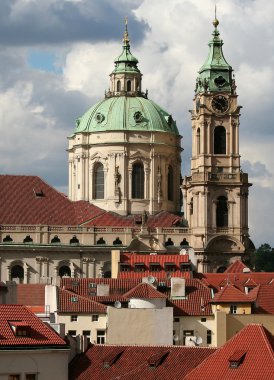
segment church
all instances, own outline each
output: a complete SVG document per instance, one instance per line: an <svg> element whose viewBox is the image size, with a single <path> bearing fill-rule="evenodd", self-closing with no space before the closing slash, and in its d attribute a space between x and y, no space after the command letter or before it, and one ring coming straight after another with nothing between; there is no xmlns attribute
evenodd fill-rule
<svg viewBox="0 0 274 380"><path fill-rule="evenodd" d="M68 138L68 154L69 176L68 197L54 189L37 176L0 175L0 281L16 280L25 283L39 283L56 284L62 276L79 277L111 277L111 260L113 251L148 255L167 254L171 255L188 254L197 272L222 272L235 260L244 260L255 247L249 237L248 220L248 174L241 172L239 142L240 106L237 102L236 84L232 68L224 58L218 26L219 22L216 18L213 22L214 29L209 44L208 56L199 71L197 80L193 80L195 91L191 113L192 145L191 173L182 179L181 172L182 149L180 135L173 115L148 98L148 92L142 89L142 74L138 66L138 59L132 54L127 24L124 33L121 53L114 61L114 68L110 75L110 85L102 100L88 109L85 114L77 119L75 128Z"/></svg>

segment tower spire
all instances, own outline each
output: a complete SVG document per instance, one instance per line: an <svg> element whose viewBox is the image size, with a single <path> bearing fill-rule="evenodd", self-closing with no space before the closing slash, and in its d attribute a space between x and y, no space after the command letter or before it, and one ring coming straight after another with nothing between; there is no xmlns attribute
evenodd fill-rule
<svg viewBox="0 0 274 380"><path fill-rule="evenodd" d="M125 17L125 29L123 39L123 43L125 46L129 46L129 41L130 43L128 32L128 19L129 18Z"/></svg>

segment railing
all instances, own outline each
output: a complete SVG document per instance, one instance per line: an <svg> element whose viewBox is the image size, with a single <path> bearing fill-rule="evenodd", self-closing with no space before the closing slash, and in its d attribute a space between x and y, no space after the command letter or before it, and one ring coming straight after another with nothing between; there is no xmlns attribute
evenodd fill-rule
<svg viewBox="0 0 274 380"><path fill-rule="evenodd" d="M193 182L203 182L207 181L212 182L229 182L233 181L238 182L248 183L248 177L247 173L237 172L239 173L212 173L205 172L201 173L193 173L192 176L188 176L186 180Z"/></svg>

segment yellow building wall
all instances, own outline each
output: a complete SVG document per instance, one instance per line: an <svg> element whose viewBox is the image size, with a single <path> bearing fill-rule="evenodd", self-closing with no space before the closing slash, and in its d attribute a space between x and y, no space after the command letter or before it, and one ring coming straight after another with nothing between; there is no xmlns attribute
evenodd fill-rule
<svg viewBox="0 0 274 380"><path fill-rule="evenodd" d="M251 304L249 303L219 303L221 304L216 304L212 305L212 308L213 312L220 311L222 311L228 314L230 314L230 306L232 305L236 305L237 307L237 312L234 314L251 314Z"/></svg>

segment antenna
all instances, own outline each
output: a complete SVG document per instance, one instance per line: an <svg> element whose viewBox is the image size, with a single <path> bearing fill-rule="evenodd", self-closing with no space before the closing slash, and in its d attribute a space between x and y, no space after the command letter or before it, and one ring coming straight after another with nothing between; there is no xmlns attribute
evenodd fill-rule
<svg viewBox="0 0 274 380"><path fill-rule="evenodd" d="M203 341L201 337L197 336L188 336L190 337L186 337L186 345L189 346L199 346Z"/></svg>
<svg viewBox="0 0 274 380"><path fill-rule="evenodd" d="M118 301L115 301L114 306L115 308L120 309L122 305L120 301L116 300Z"/></svg>

